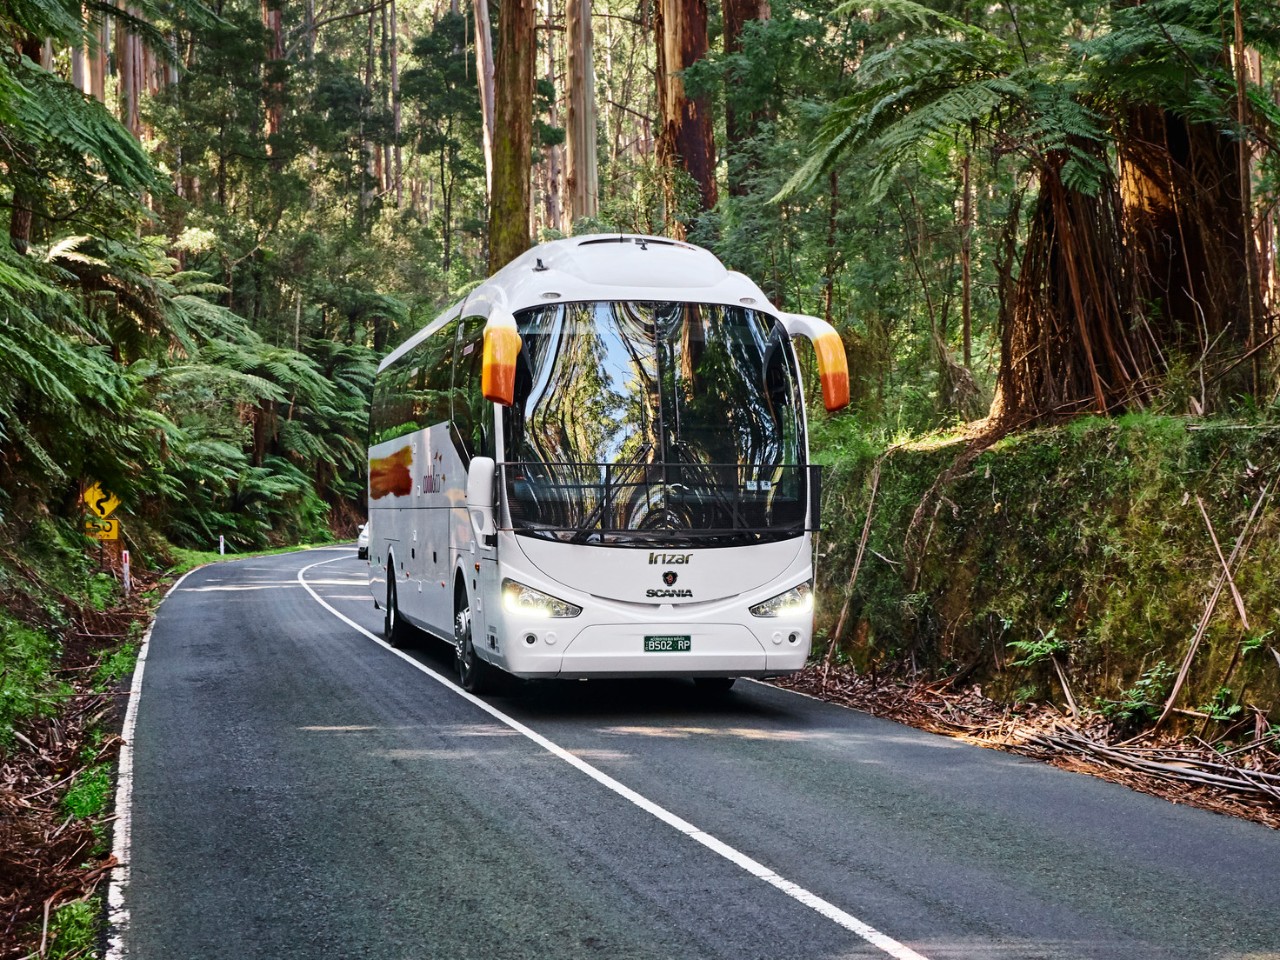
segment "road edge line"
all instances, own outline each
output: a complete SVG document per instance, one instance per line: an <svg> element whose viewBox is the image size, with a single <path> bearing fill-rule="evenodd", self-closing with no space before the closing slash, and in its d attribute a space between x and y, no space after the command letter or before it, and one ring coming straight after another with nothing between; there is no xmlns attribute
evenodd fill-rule
<svg viewBox="0 0 1280 960"><path fill-rule="evenodd" d="M898 960L929 960L922 955L808 890L778 874L766 866L652 801L540 734L455 684L446 677L402 651L392 647L379 637L339 611L320 596L306 581L304 575L309 569L345 558L333 558L308 565L297 572L297 581L316 602L344 623L479 708L501 723L586 775L619 796L730 862Z"/></svg>
<svg viewBox="0 0 1280 960"><path fill-rule="evenodd" d="M138 706L151 638L160 607L188 576L207 565L203 564L183 574L166 592L159 603L143 637L135 663L125 715L120 735L122 741L118 758L112 850L117 865L112 869L107 895L107 919L105 960L123 960L126 954L124 943L129 921L129 912L124 901L130 875L131 829L131 808L133 777L133 745L137 722Z"/></svg>

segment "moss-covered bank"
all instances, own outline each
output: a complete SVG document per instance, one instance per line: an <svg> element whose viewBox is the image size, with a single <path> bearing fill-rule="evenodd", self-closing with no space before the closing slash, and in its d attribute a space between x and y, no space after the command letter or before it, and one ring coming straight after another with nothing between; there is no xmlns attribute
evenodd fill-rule
<svg viewBox="0 0 1280 960"><path fill-rule="evenodd" d="M1280 470L1280 425L1220 423L1137 415L1119 419L1083 418L1064 426L1005 437L935 489L931 487L965 450L965 440L938 438L879 448L857 437L852 422L831 421L818 428L815 446L826 460L824 533L820 549L819 635L829 637L847 600L849 610L837 650L866 670L911 664L941 676L962 671L988 693L1014 700L1064 696L1051 659L1057 658L1078 700L1135 727L1154 718L1169 691L1223 568L1199 505L1210 518L1223 554L1229 556L1256 503L1263 498L1233 576L1250 623L1244 628L1229 589L1222 590L1177 706L1231 721L1258 718L1252 707L1280 719L1280 554L1280 496L1271 496ZM879 474L867 547L855 584L849 584L878 466Z"/></svg>

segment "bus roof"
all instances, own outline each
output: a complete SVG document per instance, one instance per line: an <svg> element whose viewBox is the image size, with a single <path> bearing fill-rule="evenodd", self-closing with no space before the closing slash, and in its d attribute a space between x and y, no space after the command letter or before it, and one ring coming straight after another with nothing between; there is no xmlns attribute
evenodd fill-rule
<svg viewBox="0 0 1280 960"><path fill-rule="evenodd" d="M607 301L673 301L741 305L775 314L777 310L756 284L744 275L727 269L712 253L696 245L659 237L629 234L591 234L538 244L505 266L390 354L379 367L380 371L460 313L489 317L494 306L512 313L535 306L558 302Z"/></svg>

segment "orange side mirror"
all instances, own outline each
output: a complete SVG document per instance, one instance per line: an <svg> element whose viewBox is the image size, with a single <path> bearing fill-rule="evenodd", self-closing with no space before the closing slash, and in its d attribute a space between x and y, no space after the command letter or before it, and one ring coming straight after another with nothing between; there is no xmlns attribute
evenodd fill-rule
<svg viewBox="0 0 1280 960"><path fill-rule="evenodd" d="M485 328L482 365L482 391L485 398L493 402L506 406L512 405L514 398L515 372L517 358L521 348L521 339L515 326L493 324L492 320Z"/></svg>
<svg viewBox="0 0 1280 960"><path fill-rule="evenodd" d="M847 358L843 343L836 329L821 319L807 315L782 313L778 317L790 336L800 335L808 337L813 344L817 360L825 408L830 412L844 408L850 401L849 375Z"/></svg>

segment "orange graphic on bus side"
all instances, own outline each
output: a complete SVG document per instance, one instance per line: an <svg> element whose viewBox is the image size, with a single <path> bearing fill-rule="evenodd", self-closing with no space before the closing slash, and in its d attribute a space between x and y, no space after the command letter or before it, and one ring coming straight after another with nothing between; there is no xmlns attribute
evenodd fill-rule
<svg viewBox="0 0 1280 960"><path fill-rule="evenodd" d="M369 467L370 498L376 500L388 495L399 497L409 495L412 491L412 479L410 471L412 463L412 451L408 445L385 457L371 460Z"/></svg>

